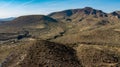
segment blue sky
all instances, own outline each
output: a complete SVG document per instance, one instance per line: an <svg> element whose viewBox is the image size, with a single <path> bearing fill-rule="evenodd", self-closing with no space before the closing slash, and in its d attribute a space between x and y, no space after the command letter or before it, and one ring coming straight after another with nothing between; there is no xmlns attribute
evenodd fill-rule
<svg viewBox="0 0 120 67"><path fill-rule="evenodd" d="M92 8L103 10L104 12L108 12L108 13L113 11L120 10L120 0L0 0L0 18L13 17L15 17L23 15L39 14L44 14L44 15L48 14L52 12L64 10L69 9L82 8L86 7L90 6L88 7L94 7Z"/></svg>

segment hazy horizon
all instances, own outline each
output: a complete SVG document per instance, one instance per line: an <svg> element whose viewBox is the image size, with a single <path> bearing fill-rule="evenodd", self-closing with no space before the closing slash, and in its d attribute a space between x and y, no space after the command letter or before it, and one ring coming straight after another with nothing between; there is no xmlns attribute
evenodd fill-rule
<svg viewBox="0 0 120 67"><path fill-rule="evenodd" d="M46 15L52 12L65 10L68 9L74 9L79 8L90 7L101 10L108 13L118 10L120 10L119 5L120 7L120 0L0 0L0 18L15 17L16 17L24 15L28 15L39 14Z"/></svg>

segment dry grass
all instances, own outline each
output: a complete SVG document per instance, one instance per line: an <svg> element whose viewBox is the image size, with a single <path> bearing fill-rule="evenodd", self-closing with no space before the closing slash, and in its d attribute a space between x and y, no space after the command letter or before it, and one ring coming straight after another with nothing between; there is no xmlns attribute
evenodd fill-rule
<svg viewBox="0 0 120 67"><path fill-rule="evenodd" d="M112 67L110 66L115 67L119 67L120 61L120 50L119 52L120 48L120 47L113 47L107 46L93 45L80 44L78 45L80 46L76 47L77 55L79 57L79 61L80 59L83 66L84 64L84 67Z"/></svg>

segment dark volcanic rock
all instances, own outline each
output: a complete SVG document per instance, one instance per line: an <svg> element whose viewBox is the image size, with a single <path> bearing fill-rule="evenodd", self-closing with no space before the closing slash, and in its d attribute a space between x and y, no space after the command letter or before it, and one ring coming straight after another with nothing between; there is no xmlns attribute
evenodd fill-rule
<svg viewBox="0 0 120 67"><path fill-rule="evenodd" d="M16 60L14 58L10 60L8 60L5 64L4 62L3 67L7 67L12 66L17 63L18 63L20 64L13 66L16 67L81 67L81 65L79 61L78 62L76 54L75 52L72 48L64 46L64 45L56 43L45 41L38 41L34 43L27 52L26 58L25 56L24 58L21 62L17 62L12 64L8 64L11 63ZM14 57L14 55L13 53L11 57L8 58L12 58L13 55Z"/></svg>

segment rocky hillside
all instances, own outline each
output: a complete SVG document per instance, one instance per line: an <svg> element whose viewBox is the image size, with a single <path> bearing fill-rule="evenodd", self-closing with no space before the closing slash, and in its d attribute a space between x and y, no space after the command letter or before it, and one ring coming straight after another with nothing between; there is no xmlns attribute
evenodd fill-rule
<svg viewBox="0 0 120 67"><path fill-rule="evenodd" d="M4 66L2 67L25 67L23 66L28 67L49 67L47 66L52 67L67 67L65 66L70 67L81 67L81 63L78 61L75 50L69 47L67 47L61 44L51 42L45 41L38 41L34 43L30 46L26 47L28 48L28 47L30 48L26 50L24 54L23 52L11 53L11 55L5 60L7 61L4 61L2 65ZM26 48L24 46L24 51Z"/></svg>
<svg viewBox="0 0 120 67"><path fill-rule="evenodd" d="M110 24L114 24L119 22L119 12L114 12L116 13L115 15L113 11L113 13L109 14L104 12L100 10L94 9L90 7L84 7L86 8L78 9L73 9L57 12L55 12L48 15L49 16L53 18L57 19L61 21L66 22L78 23L78 24L86 26L87 25L101 25Z"/></svg>
<svg viewBox="0 0 120 67"><path fill-rule="evenodd" d="M18 46L14 46L14 49L9 53L7 57L2 63L2 67L24 67L22 66L29 67L47 67L45 66L52 67L67 67L65 66L74 67L102 67L100 66L107 67L111 67L111 66L115 67L119 67L120 63L120 50L119 52L120 47L112 46L114 47L109 46L97 45L78 44L77 45L77 46L73 48L74 47L65 46L65 44L61 44L47 41L43 40L35 40L33 41L32 41L22 45L22 44Z"/></svg>
<svg viewBox="0 0 120 67"><path fill-rule="evenodd" d="M28 15L28 16L21 16L13 20L14 20L7 23L4 23L4 24L0 25L1 29L2 27L7 27L4 30L6 30L9 31L10 28L10 32L14 32L12 31L12 28L14 31L16 30L16 31L22 30L22 29L30 27L29 28L35 28L36 27L36 28L40 28L41 29L41 28L44 28L47 24L50 24L53 23L54 26L54 23L57 23L58 21L55 20L55 19L52 19L52 18L43 15ZM39 25L37 26L37 25ZM14 28L14 29L13 28ZM4 31L3 31L4 32Z"/></svg>
<svg viewBox="0 0 120 67"><path fill-rule="evenodd" d="M59 35L59 33L64 31L62 27L63 27L63 24L58 21L55 19L51 18L47 16L41 15L30 15L26 16L21 16L17 18L12 21L5 23L1 24L0 27L0 34L4 36L9 37L9 36L4 35L7 34L13 34L11 33L18 34L15 36L19 36L20 34L21 33L28 32L31 37L35 37L36 38L40 36L40 37L44 39L44 38L46 39L51 38L56 35ZM13 38L14 38L14 35L9 35ZM2 34L3 33L5 34ZM1 38L2 40L2 37Z"/></svg>

